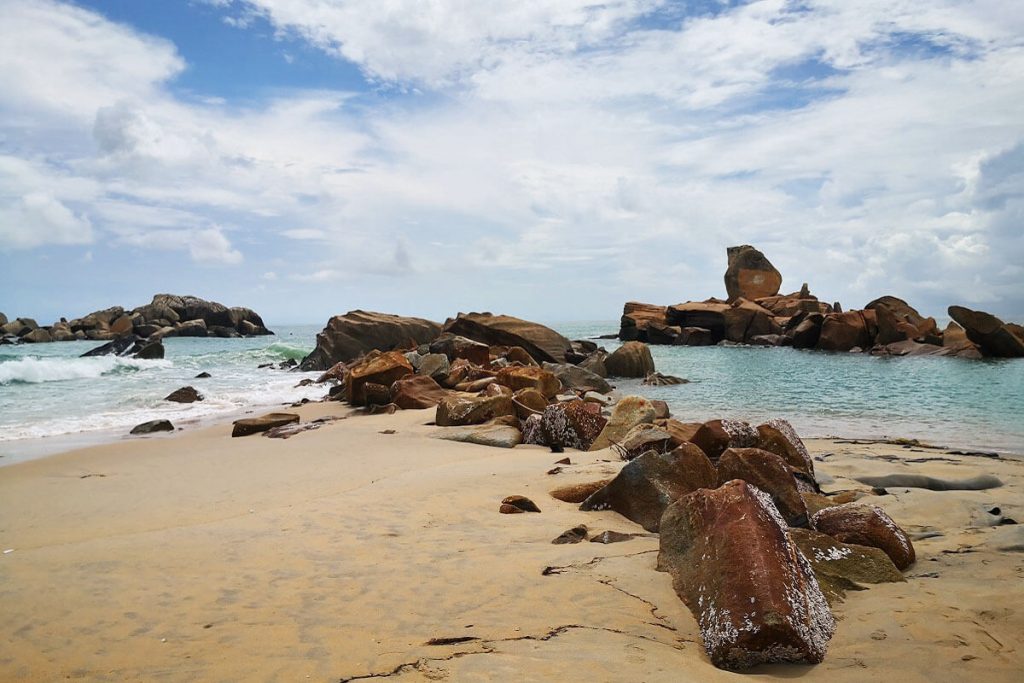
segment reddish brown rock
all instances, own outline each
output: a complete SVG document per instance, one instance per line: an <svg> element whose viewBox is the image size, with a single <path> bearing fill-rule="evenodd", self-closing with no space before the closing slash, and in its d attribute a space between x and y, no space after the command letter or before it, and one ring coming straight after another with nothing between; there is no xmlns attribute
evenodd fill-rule
<svg viewBox="0 0 1024 683"><path fill-rule="evenodd" d="M851 589L858 590L862 588L861 584L873 584L906 581L902 574L882 550L867 546L841 543L832 537L809 529L789 529L787 533L811 564L818 582L830 604L842 601L846 591Z"/></svg>
<svg viewBox="0 0 1024 683"><path fill-rule="evenodd" d="M739 420L722 419L705 422L692 436L691 442L700 447L712 462L716 462L723 452L729 448L749 448L757 446L759 436L757 430L747 423Z"/></svg>
<svg viewBox="0 0 1024 683"><path fill-rule="evenodd" d="M495 396L476 396L458 395L445 397L438 403L436 412L435 423L439 426L458 426L476 424L480 424L502 416L515 416L515 411L511 397L503 395Z"/></svg>
<svg viewBox="0 0 1024 683"><path fill-rule="evenodd" d="M254 418L247 418L236 420L233 424L232 437L238 437L247 436L256 433L268 431L276 427L294 423L298 423L300 419L299 415L291 413L269 413L269 414Z"/></svg>
<svg viewBox="0 0 1024 683"><path fill-rule="evenodd" d="M558 394L561 389L561 382L552 372L536 366L513 366L500 369L495 378L496 382L510 388L514 391L527 388L535 389L548 399L552 398Z"/></svg>
<svg viewBox="0 0 1024 683"><path fill-rule="evenodd" d="M648 327L652 323L664 326L667 322L667 307L635 302L626 302L620 322L619 338L623 341L648 341L647 334Z"/></svg>
<svg viewBox="0 0 1024 683"><path fill-rule="evenodd" d="M340 361L352 361L372 350L387 351L428 343L436 339L441 332L441 326L428 320L357 310L330 319L324 329L317 336L317 348L299 364L302 371L325 370ZM154 297L154 304L160 303Z"/></svg>
<svg viewBox="0 0 1024 683"><path fill-rule="evenodd" d="M460 313L456 318L448 321L445 325L445 331L472 339L485 344L511 347L516 346L522 347L537 362L566 362L566 354L571 348L571 341L546 326L512 317L487 313Z"/></svg>
<svg viewBox="0 0 1024 683"><path fill-rule="evenodd" d="M542 413L548 407L548 401L541 392L534 388L525 388L515 392L513 396L516 412L520 419L526 420L530 415Z"/></svg>
<svg viewBox="0 0 1024 683"><path fill-rule="evenodd" d="M435 407L444 397L448 395L448 391L443 388L429 376L420 375L404 377L394 382L390 387L391 401L403 409L423 409Z"/></svg>
<svg viewBox="0 0 1024 683"><path fill-rule="evenodd" d="M806 447L790 423L783 419L776 418L757 426L758 438L757 447L779 455L789 466L805 475L813 482L814 472L813 460Z"/></svg>
<svg viewBox="0 0 1024 683"><path fill-rule="evenodd" d="M741 297L751 300L766 297L772 297L778 294L783 278L762 252L749 245L742 245L727 248L728 266L724 278L729 301L733 301Z"/></svg>
<svg viewBox="0 0 1024 683"><path fill-rule="evenodd" d="M728 303L713 298L703 302L689 302L668 307L667 313L668 325L679 326L682 330L682 337L687 335L687 328L698 328L709 331L713 343L716 343L724 338L725 325L724 318L724 313L731 308ZM682 342L676 341L688 345L700 345L684 341Z"/></svg>
<svg viewBox="0 0 1024 683"><path fill-rule="evenodd" d="M951 318L963 327L969 340L978 346L983 355L994 357L1024 357L1024 336L1015 330L1016 326L1006 324L998 318L985 312L972 310L961 306L950 306L948 312Z"/></svg>
<svg viewBox="0 0 1024 683"><path fill-rule="evenodd" d="M807 349L816 348L819 341L824 320L824 316L817 313L813 313L802 317L792 328L787 330L786 335L792 339L792 346L797 349Z"/></svg>
<svg viewBox="0 0 1024 683"><path fill-rule="evenodd" d="M677 340L682 333L682 328L678 326L673 326L652 322L647 325L646 338L638 340L651 344L671 345L675 344Z"/></svg>
<svg viewBox="0 0 1024 683"><path fill-rule="evenodd" d="M586 451L605 427L607 420L602 416L598 405L577 400L567 402L553 404L546 407L541 415L533 415L528 419L523 431L524 443L548 446L556 449L565 448L573 448Z"/></svg>
<svg viewBox="0 0 1024 683"><path fill-rule="evenodd" d="M649 452L627 463L613 480L585 500L579 509L587 511L610 509L641 525L648 531L657 533L663 512L670 504L681 496L701 488L713 488L717 483L717 474L714 467L701 450L692 444L685 444L668 453Z"/></svg>
<svg viewBox="0 0 1024 683"><path fill-rule="evenodd" d="M872 301L865 306L865 310L875 310L878 324L878 334L874 342L883 345L898 341L918 339L938 336L938 329L934 318L927 318L923 316L915 309L903 300L893 296L883 296Z"/></svg>
<svg viewBox="0 0 1024 683"><path fill-rule="evenodd" d="M530 355L526 350L518 346L514 346L505 351L505 358L511 363L518 363L525 366L533 366L539 364Z"/></svg>
<svg viewBox="0 0 1024 683"><path fill-rule="evenodd" d="M605 360L605 366L609 375L613 377L633 377L642 378L655 371L654 362L649 349L645 343L633 341L625 343L609 355Z"/></svg>
<svg viewBox="0 0 1024 683"><path fill-rule="evenodd" d="M460 336L448 333L444 333L429 345L430 353L444 354L451 361L461 358L465 359L476 365L487 366L490 362L490 349L488 345Z"/></svg>
<svg viewBox="0 0 1024 683"><path fill-rule="evenodd" d="M390 388L385 385L372 382L365 382L362 386L363 405L370 406L386 406L392 403L391 398Z"/></svg>
<svg viewBox="0 0 1024 683"><path fill-rule="evenodd" d="M807 509L798 489L790 468L781 457L771 452L755 448L730 448L723 452L717 464L719 479L723 481L741 479L770 495L774 504L788 525L794 527L805 527L808 523Z"/></svg>
<svg viewBox="0 0 1024 683"><path fill-rule="evenodd" d="M674 341L672 345L691 346L710 346L717 343L710 329L692 326L679 328L680 332Z"/></svg>
<svg viewBox="0 0 1024 683"><path fill-rule="evenodd" d="M786 534L785 525L768 496L743 481L733 480L714 490L703 489L677 499L666 511L661 523L658 568L671 574L674 589L696 617L707 654L716 667L741 670L759 664L784 662L821 663L836 623L808 561Z"/></svg>
<svg viewBox="0 0 1024 683"><path fill-rule="evenodd" d="M769 310L775 316L788 318L801 313L817 313L822 315L833 312L833 307L811 295L802 292L785 295L780 295L756 299L756 303Z"/></svg>
<svg viewBox="0 0 1024 683"><path fill-rule="evenodd" d="M631 460L649 451L665 452L674 449L675 445L672 442L672 436L668 431L652 424L642 424L636 426L628 432L626 436L617 448L622 459Z"/></svg>
<svg viewBox="0 0 1024 683"><path fill-rule="evenodd" d="M521 495L515 495L504 498L501 502L502 507L507 506L512 506L522 512L533 512L540 513L541 511L533 501L526 497Z"/></svg>
<svg viewBox="0 0 1024 683"><path fill-rule="evenodd" d="M817 349L831 351L849 351L854 348L866 349L871 347L873 339L864 311L849 311L844 313L835 313L825 316L821 328ZM874 318L874 311L870 313Z"/></svg>
<svg viewBox="0 0 1024 683"><path fill-rule="evenodd" d="M395 351L389 351L366 359L352 366L349 370L346 380L346 397L350 404L357 406L365 405L367 401L365 386L368 382L388 387L398 380L414 373L413 368L409 361L402 353Z"/></svg>
<svg viewBox="0 0 1024 683"><path fill-rule="evenodd" d="M887 554L897 568L903 570L913 564L916 558L914 547L909 537L885 512L876 506L849 503L820 510L811 519L811 527L844 543L868 546L881 549Z"/></svg>
<svg viewBox="0 0 1024 683"><path fill-rule="evenodd" d="M686 442L692 442L692 438L703 425L702 423L685 423L675 419L668 419L664 420L656 420L654 423L668 431L671 436L674 446L678 446Z"/></svg>
<svg viewBox="0 0 1024 683"><path fill-rule="evenodd" d="M552 497L558 500L569 503L580 504L595 492L608 484L612 479L603 479L601 480L571 485L560 487L549 492Z"/></svg>

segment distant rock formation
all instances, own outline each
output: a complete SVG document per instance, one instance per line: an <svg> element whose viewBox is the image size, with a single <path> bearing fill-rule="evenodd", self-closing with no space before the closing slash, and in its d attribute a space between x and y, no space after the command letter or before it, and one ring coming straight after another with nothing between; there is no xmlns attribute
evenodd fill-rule
<svg viewBox="0 0 1024 683"><path fill-rule="evenodd" d="M435 340L442 332L442 325L424 319L358 310L341 315L333 316L322 331L317 335L317 346L298 366L304 371L324 371L339 363L347 363L373 350L386 351L415 348L422 344L427 344Z"/></svg>
<svg viewBox="0 0 1024 683"><path fill-rule="evenodd" d="M725 284L729 301L732 302L741 297L751 300L778 295L783 278L780 273L760 251L749 245L742 245L727 248L728 265L725 275Z"/></svg>

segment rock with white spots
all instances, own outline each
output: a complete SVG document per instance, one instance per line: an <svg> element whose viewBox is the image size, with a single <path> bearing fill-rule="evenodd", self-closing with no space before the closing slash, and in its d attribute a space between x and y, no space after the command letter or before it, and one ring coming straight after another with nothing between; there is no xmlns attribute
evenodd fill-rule
<svg viewBox="0 0 1024 683"><path fill-rule="evenodd" d="M828 535L841 542L878 548L884 551L898 569L903 570L913 564L916 558L914 547L909 537L883 510L875 506L848 503L843 505L821 509L811 519L811 525L815 530Z"/></svg>
<svg viewBox="0 0 1024 683"><path fill-rule="evenodd" d="M672 574L673 587L697 618L707 654L715 666L728 669L742 669L766 663L818 663L823 660L836 623L810 564L786 533L786 525L768 495L743 481L733 480L714 490L701 489L680 498L667 509L661 521L658 568Z"/></svg>

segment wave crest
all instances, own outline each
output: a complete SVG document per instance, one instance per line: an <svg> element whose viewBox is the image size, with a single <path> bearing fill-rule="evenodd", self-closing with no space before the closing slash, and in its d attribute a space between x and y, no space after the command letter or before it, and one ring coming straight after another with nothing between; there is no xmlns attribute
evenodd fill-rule
<svg viewBox="0 0 1024 683"><path fill-rule="evenodd" d="M17 384L33 384L80 379L97 378L105 375L139 371L148 368L162 368L171 367L171 362L166 360L143 360L113 356L101 356L85 358L43 358L27 357L0 363L0 385Z"/></svg>

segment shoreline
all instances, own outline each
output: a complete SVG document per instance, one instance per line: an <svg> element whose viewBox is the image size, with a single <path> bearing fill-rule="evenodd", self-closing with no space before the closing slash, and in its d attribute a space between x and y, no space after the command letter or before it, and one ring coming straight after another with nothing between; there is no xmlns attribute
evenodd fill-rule
<svg viewBox="0 0 1024 683"><path fill-rule="evenodd" d="M550 540L575 524L627 533L642 529L614 512L583 512L546 494L554 487L605 478L622 464L610 450L559 454L534 445L503 449L433 439L432 410L366 416L336 401L291 408L306 421L327 415L345 418L285 440L260 437L231 438L226 422L163 437L95 446L0 468L0 551L0 592L6 608L0 617L0 673L21 680L85 679L336 680L387 674L409 680L447 676L452 680L485 680L514 670L530 680L737 680L706 661L693 617L674 593L668 575L654 571L658 540L644 536L619 544L551 545ZM917 537L918 559L902 583L871 586L834 607L840 626L822 665L761 667L744 675L855 681L878 675L910 681L975 679L1013 681L1024 653L1024 600L1014 599L1014 582L1024 575L1024 554L1000 551L1020 526L984 527L974 520L984 507L999 506L1006 517L1024 518L1024 464L1015 459L953 458L925 462L903 446L806 439L827 490L869 489L850 477L908 471L961 479L977 473L996 474L1006 485L987 491L935 491L901 488L871 498ZM499 515L498 502L515 493L536 500L542 514ZM564 455L573 463L554 476L545 473Z"/></svg>

